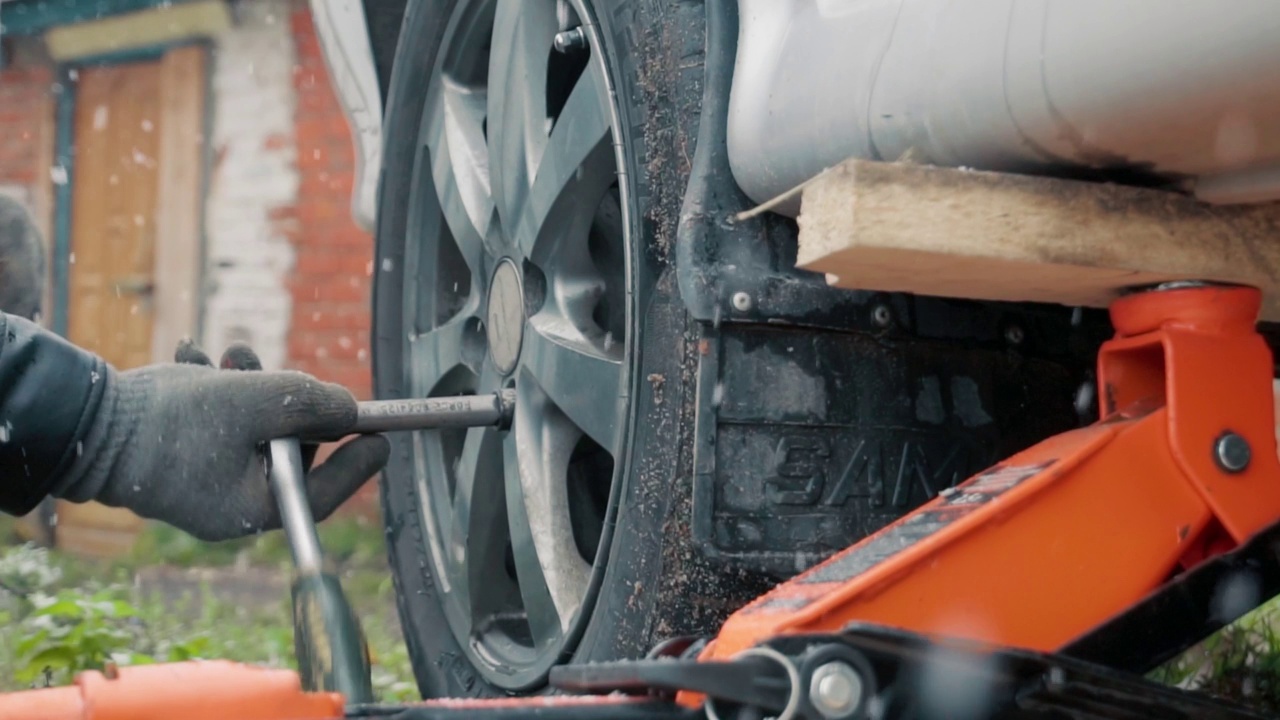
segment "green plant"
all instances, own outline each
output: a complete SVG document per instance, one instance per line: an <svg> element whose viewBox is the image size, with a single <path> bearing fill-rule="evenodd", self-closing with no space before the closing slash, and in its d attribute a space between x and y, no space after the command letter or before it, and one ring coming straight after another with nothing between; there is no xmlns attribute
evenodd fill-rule
<svg viewBox="0 0 1280 720"><path fill-rule="evenodd" d="M29 683L43 676L49 683L55 677L68 678L83 670L104 668L108 661L124 664L139 664L153 661L151 657L134 651L136 637L128 622L137 618L137 611L128 602L114 598L112 590L105 590L86 596L74 590L64 590L53 596L36 595L32 598L33 608L23 621L23 638L15 646L18 663L15 675L20 682Z"/></svg>
<svg viewBox="0 0 1280 720"><path fill-rule="evenodd" d="M270 533L226 543L201 543L167 527L154 524L144 533L131 557L116 561L86 560L26 544L0 548L0 692L40 685L69 683L80 670L103 668L108 661L120 665L216 658L261 665L296 669L287 585L290 563L282 532ZM398 702L418 699L411 668L395 616L392 584L386 565L382 528L375 523L346 518L336 518L319 526L326 553L337 563L343 582L365 628L373 654L374 688L379 701ZM280 591L247 592L243 580L230 592L222 580L236 576L244 565L272 571L257 576L280 578ZM203 569L191 574L176 570L183 567Z"/></svg>
<svg viewBox="0 0 1280 720"><path fill-rule="evenodd" d="M48 550L30 543L26 543L8 550L0 559L0 587L12 597L22 598L51 586L62 578L63 573L61 568L51 563Z"/></svg>

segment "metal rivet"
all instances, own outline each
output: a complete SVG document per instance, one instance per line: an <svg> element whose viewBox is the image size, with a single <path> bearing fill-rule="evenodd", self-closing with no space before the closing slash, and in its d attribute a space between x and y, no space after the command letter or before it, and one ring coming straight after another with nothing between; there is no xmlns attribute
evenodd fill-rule
<svg viewBox="0 0 1280 720"><path fill-rule="evenodd" d="M1234 432L1226 432L1216 440L1214 448L1214 458L1219 468L1228 473L1239 473L1246 469L1251 460L1251 449L1246 439Z"/></svg>
<svg viewBox="0 0 1280 720"><path fill-rule="evenodd" d="M739 291L733 294L732 299L733 308L741 312L745 312L750 310L753 305L753 301L751 297L748 293Z"/></svg>
<svg viewBox="0 0 1280 720"><path fill-rule="evenodd" d="M1005 331L1005 339L1012 345L1019 345L1025 340L1025 334L1022 328L1017 325L1010 325Z"/></svg>
<svg viewBox="0 0 1280 720"><path fill-rule="evenodd" d="M577 27L558 33L554 36L553 44L556 51L562 53L567 53L580 50L587 47L587 38L585 33L581 27Z"/></svg>
<svg viewBox="0 0 1280 720"><path fill-rule="evenodd" d="M880 327L887 327L892 323L893 319L892 312L888 305L882 304L878 304L872 310L871 317L874 324Z"/></svg>
<svg viewBox="0 0 1280 720"><path fill-rule="evenodd" d="M809 692L811 704L826 718L833 720L849 716L861 704L863 692L863 681L858 672L845 662L833 661L824 664L815 669L811 677Z"/></svg>

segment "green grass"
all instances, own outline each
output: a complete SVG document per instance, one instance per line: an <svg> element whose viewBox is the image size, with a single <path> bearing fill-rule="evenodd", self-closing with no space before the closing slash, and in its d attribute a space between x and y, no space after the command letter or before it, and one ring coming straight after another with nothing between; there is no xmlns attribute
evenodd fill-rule
<svg viewBox="0 0 1280 720"><path fill-rule="evenodd" d="M109 562L89 560L21 544L12 531L12 520L0 520L0 691L69 683L77 670L102 667L109 659L121 665L211 657L296 670L288 593L289 555L281 532L221 543L204 543L162 524L149 525L129 557ZM384 702L414 700L418 695L394 609L394 599L380 526L362 520L334 518L319 526L326 556L332 560L366 632L374 662L375 693ZM211 571L213 579L191 579L187 571Z"/></svg>

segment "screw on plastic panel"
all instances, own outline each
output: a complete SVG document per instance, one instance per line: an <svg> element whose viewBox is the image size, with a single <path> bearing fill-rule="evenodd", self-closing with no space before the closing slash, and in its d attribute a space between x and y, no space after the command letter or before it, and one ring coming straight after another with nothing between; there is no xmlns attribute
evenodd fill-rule
<svg viewBox="0 0 1280 720"><path fill-rule="evenodd" d="M872 320L875 325L881 327L887 327L892 323L893 319L892 311L888 305L882 304L878 304L872 310Z"/></svg>
<svg viewBox="0 0 1280 720"><path fill-rule="evenodd" d="M753 301L751 297L748 293L739 291L733 294L732 299L733 308L741 312L745 312L750 310L753 305Z"/></svg>

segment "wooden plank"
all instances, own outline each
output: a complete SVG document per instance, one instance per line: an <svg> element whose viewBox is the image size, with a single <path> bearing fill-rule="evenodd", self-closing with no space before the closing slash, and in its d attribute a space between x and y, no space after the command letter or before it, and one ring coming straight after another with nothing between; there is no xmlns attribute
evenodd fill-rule
<svg viewBox="0 0 1280 720"><path fill-rule="evenodd" d="M196 336L200 301L202 174L204 148L205 102L207 55L204 47L188 46L168 51L161 61L158 169L159 173L155 236L162 239L156 247L154 310L151 356L154 362L171 362L176 345L183 336Z"/></svg>
<svg viewBox="0 0 1280 720"><path fill-rule="evenodd" d="M852 160L832 169L803 189L797 267L826 274L829 284L844 288L1002 301L1031 301L1104 308L1126 288L1171 280L1195 279L1252 285L1264 290L1263 319L1280 321L1280 204L1226 207L1208 205L1170 192L1105 184L908 164Z"/></svg>
<svg viewBox="0 0 1280 720"><path fill-rule="evenodd" d="M142 48L147 48L194 39L214 37L232 27L231 11L224 0L193 0L120 15L115 15L73 24L58 25L48 30L44 37L49 54L54 60L61 61L119 53Z"/></svg>

